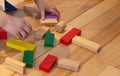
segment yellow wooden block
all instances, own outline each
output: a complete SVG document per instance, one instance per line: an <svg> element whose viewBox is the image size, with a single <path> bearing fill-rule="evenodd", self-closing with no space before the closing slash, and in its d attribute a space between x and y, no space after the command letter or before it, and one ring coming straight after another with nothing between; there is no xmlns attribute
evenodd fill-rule
<svg viewBox="0 0 120 76"><path fill-rule="evenodd" d="M23 51L28 50L34 51L36 49L36 45L23 41L12 38L8 40L6 45L11 48L13 48L17 50Z"/></svg>

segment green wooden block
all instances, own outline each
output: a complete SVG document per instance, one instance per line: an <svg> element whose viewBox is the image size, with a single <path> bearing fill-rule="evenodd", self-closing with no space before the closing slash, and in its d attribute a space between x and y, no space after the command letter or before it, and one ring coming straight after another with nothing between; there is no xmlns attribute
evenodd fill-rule
<svg viewBox="0 0 120 76"><path fill-rule="evenodd" d="M54 34L52 33L46 33L45 37L44 46L45 47L53 47L54 45Z"/></svg>
<svg viewBox="0 0 120 76"><path fill-rule="evenodd" d="M29 50L25 50L24 53L23 62L26 63L26 67L31 68L33 67L34 56L34 52Z"/></svg>

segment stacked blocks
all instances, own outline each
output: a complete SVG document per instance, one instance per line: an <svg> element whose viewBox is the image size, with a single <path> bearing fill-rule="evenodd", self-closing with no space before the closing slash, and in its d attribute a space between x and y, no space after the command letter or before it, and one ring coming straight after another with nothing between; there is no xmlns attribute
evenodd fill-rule
<svg viewBox="0 0 120 76"><path fill-rule="evenodd" d="M23 62L26 63L26 67L31 68L33 67L34 56L34 52L29 50L25 50L24 53Z"/></svg>
<svg viewBox="0 0 120 76"><path fill-rule="evenodd" d="M8 12L16 11L18 9L15 7L7 1L5 0L5 11Z"/></svg>
<svg viewBox="0 0 120 76"><path fill-rule="evenodd" d="M50 55L48 55L39 66L39 69L45 71L45 72L49 72L50 70L53 66L57 60L57 57Z"/></svg>
<svg viewBox="0 0 120 76"><path fill-rule="evenodd" d="M7 42L7 44L6 45L11 48L13 48L17 50L23 51L28 50L34 51L36 49L36 45L30 43L20 40L18 40L14 38L10 38Z"/></svg>
<svg viewBox="0 0 120 76"><path fill-rule="evenodd" d="M82 31L76 28L73 28L68 32L60 39L60 43L65 44L63 45L67 45L73 40L71 39L75 37L75 36L80 34L81 32Z"/></svg>
<svg viewBox="0 0 120 76"><path fill-rule="evenodd" d="M50 13L46 12L46 16L44 17L47 19L44 20L40 19L41 24L50 25L54 25L58 23L58 21L56 21L60 18L58 16L54 15L53 15Z"/></svg>
<svg viewBox="0 0 120 76"><path fill-rule="evenodd" d="M45 47L53 47L54 45L54 34L52 33L46 33L45 37L44 46Z"/></svg>
<svg viewBox="0 0 120 76"><path fill-rule="evenodd" d="M1 28L0 29L0 39L5 39L6 41L7 37L7 32L5 31Z"/></svg>

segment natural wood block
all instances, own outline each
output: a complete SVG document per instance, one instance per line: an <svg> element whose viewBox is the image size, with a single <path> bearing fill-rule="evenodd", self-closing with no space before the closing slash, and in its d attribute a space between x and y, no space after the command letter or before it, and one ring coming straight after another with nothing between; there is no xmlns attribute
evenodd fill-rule
<svg viewBox="0 0 120 76"><path fill-rule="evenodd" d="M37 19L40 19L40 13L37 9L32 6L28 5L25 5L24 7L24 11L30 16Z"/></svg>
<svg viewBox="0 0 120 76"><path fill-rule="evenodd" d="M65 58L62 59L58 61L58 65L56 66L67 69L74 71L78 71L80 66L79 62L77 62L77 61Z"/></svg>
<svg viewBox="0 0 120 76"><path fill-rule="evenodd" d="M46 33L50 31L50 28L45 26L42 26L37 32L36 30L35 37L35 38L39 39L43 39Z"/></svg>
<svg viewBox="0 0 120 76"><path fill-rule="evenodd" d="M24 74L26 70L26 64L24 63L9 57L8 56L5 60L6 68L7 68L13 71L17 72L21 74Z"/></svg>
<svg viewBox="0 0 120 76"><path fill-rule="evenodd" d="M46 19L44 20L40 19L40 23L46 25L54 25L58 23L57 19Z"/></svg>
<svg viewBox="0 0 120 76"><path fill-rule="evenodd" d="M57 32L61 32L64 31L65 27L66 27L66 23L64 21L60 21L59 23L55 25L55 29Z"/></svg>
<svg viewBox="0 0 120 76"><path fill-rule="evenodd" d="M98 52L101 46L101 45L86 39L78 36L75 36L72 40L73 43L83 47L90 50L94 52Z"/></svg>
<svg viewBox="0 0 120 76"><path fill-rule="evenodd" d="M103 72L98 75L99 76L120 76L120 70L110 65L103 71Z"/></svg>
<svg viewBox="0 0 120 76"><path fill-rule="evenodd" d="M36 48L37 47L33 44L20 40L18 40L14 38L10 38L7 42L6 46L7 45L9 47L22 51L29 50L34 51Z"/></svg>
<svg viewBox="0 0 120 76"><path fill-rule="evenodd" d="M7 69L5 65L3 64L1 64L0 67L0 76L12 76L15 72L12 71Z"/></svg>

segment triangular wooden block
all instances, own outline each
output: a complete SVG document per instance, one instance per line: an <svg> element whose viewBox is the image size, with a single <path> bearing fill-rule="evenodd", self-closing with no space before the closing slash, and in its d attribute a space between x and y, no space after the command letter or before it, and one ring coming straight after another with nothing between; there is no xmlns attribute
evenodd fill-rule
<svg viewBox="0 0 120 76"><path fill-rule="evenodd" d="M5 11L8 12L16 11L18 9L15 7L7 1L5 0Z"/></svg>

